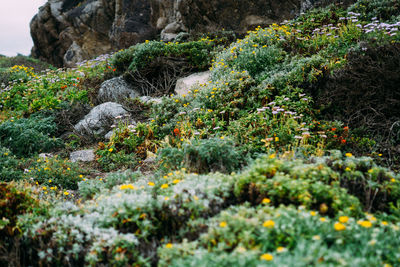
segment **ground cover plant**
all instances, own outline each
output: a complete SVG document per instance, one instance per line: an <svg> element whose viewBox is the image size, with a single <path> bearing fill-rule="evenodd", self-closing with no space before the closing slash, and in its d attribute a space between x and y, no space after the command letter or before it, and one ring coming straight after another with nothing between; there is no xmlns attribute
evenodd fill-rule
<svg viewBox="0 0 400 267"><path fill-rule="evenodd" d="M400 258L400 225L399 120L397 112L400 99L398 84L399 75L400 7L395 0L360 1L346 9L336 6L312 10L290 21L254 29L241 39L216 34L211 37L190 36L174 42L148 41L118 52L81 63L74 69L49 69L44 72L32 66L12 65L19 60L0 57L0 75L4 81L0 91L0 264L48 266L398 266ZM100 141L85 139L72 128L99 101L97 95L102 81L118 76L139 89L143 95L162 98L154 102L146 102L143 98L127 99L123 104L131 115L115 117L111 138ZM173 91L178 77L207 69L211 71L211 81L191 87L186 95L175 95ZM95 148L95 163L70 162L69 152L84 148ZM25 57L23 62L42 64Z"/></svg>

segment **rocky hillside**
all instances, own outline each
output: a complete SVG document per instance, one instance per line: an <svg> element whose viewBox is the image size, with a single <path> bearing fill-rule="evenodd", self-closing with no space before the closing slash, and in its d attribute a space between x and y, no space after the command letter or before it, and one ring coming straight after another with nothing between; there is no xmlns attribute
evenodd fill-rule
<svg viewBox="0 0 400 267"><path fill-rule="evenodd" d="M57 66L71 66L80 61L113 51L128 47L134 44L159 37L166 41L171 41L181 32L197 33L218 31L223 29L242 34L258 26L264 26L292 18L313 7L334 3L348 3L354 1L318 0L287 0L283 1L271 0L245 0L241 1L233 0L162 0L64 0L49 0L40 10L31 23L31 33L34 43L32 55L37 58Z"/></svg>
<svg viewBox="0 0 400 267"><path fill-rule="evenodd" d="M73 68L56 68L27 57L0 57L0 266L208 266L300 266L398 266L400 257L400 32L400 2L396 0L360 0L346 8L336 5L311 10L291 20L249 30L243 38L233 39L231 33L224 32L175 41L146 40L112 54L107 54L79 63ZM91 2L72 2L58 7L65 12L88 9ZM59 23L48 28L57 32Z"/></svg>

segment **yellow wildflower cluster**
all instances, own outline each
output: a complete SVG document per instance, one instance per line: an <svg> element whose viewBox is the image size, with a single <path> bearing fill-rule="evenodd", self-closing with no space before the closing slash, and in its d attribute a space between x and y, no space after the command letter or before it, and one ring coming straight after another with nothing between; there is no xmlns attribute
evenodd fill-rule
<svg viewBox="0 0 400 267"><path fill-rule="evenodd" d="M27 67L23 65L13 65L15 66L11 67L11 72L23 72L27 74L25 75L36 78L37 77L35 73L32 71L35 70L31 67Z"/></svg>
<svg viewBox="0 0 400 267"><path fill-rule="evenodd" d="M120 186L120 190L135 190L137 189L134 185L130 184L124 184Z"/></svg>

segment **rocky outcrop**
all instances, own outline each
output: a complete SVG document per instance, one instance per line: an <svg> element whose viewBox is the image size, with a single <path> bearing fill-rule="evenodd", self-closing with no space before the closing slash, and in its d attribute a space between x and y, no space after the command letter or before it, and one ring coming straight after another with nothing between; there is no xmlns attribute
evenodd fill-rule
<svg viewBox="0 0 400 267"><path fill-rule="evenodd" d="M355 2L351 0L233 0L49 0L44 6L40 8L39 13L31 20L31 33L34 43L32 51L33 56L58 66L71 66L80 61L92 58L98 55L130 46L139 42L155 38L159 35L166 41L173 40L179 32L189 32L198 31L207 32L221 29L232 30L238 33L242 33L258 25L265 26L271 23L289 19L312 7L334 3L345 3Z"/></svg>

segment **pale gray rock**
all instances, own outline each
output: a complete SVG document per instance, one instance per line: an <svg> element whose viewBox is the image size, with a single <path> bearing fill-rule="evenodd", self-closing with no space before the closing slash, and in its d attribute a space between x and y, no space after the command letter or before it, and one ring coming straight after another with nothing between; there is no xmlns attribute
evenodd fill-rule
<svg viewBox="0 0 400 267"><path fill-rule="evenodd" d="M126 98L132 98L139 97L140 93L133 88L121 77L117 77L106 81L102 83L99 90L97 99L100 103L109 102L123 103Z"/></svg>
<svg viewBox="0 0 400 267"><path fill-rule="evenodd" d="M120 117L129 116L129 112L125 110L123 106L117 103L111 102L107 102L93 108L80 122L74 126L75 130L80 134L89 136L94 135L103 135L107 133L110 129L112 124Z"/></svg>
<svg viewBox="0 0 400 267"><path fill-rule="evenodd" d="M177 80L176 86L175 89L176 94L179 96L187 95L192 88L193 86L207 83L210 79L210 75L211 75L210 71L204 71L206 72L201 72L192 74L188 76Z"/></svg>
<svg viewBox="0 0 400 267"><path fill-rule="evenodd" d="M86 150L81 150L73 152L70 155L70 161L73 162L90 162L95 160L95 154L93 149L90 149Z"/></svg>
<svg viewBox="0 0 400 267"><path fill-rule="evenodd" d="M105 140L110 140L113 134L114 134L114 130L110 130L104 137Z"/></svg>

